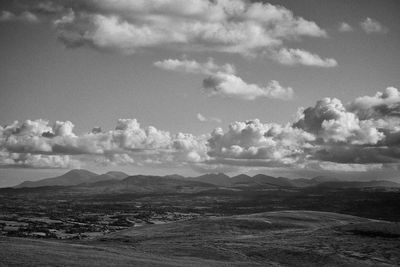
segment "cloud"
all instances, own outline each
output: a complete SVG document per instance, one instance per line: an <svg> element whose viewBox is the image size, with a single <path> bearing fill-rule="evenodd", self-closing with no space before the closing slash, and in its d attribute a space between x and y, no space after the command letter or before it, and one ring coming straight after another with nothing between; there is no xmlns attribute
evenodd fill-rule
<svg viewBox="0 0 400 267"><path fill-rule="evenodd" d="M373 96L367 96L359 97L350 103L348 108L353 112L357 114L357 116L364 120L373 118L377 119L383 117L389 117L400 118L400 93L397 88L391 87L387 87L384 92L379 92Z"/></svg>
<svg viewBox="0 0 400 267"><path fill-rule="evenodd" d="M214 117L206 117L200 113L197 113L196 118L199 120L197 121L204 122L210 122L221 123L222 121L221 119Z"/></svg>
<svg viewBox="0 0 400 267"><path fill-rule="evenodd" d="M13 21L21 21L30 23L34 23L39 22L39 18L34 14L29 11L25 11L17 15L11 12L2 10L0 14L0 22Z"/></svg>
<svg viewBox="0 0 400 267"><path fill-rule="evenodd" d="M12 153L2 150L4 151L0 151L0 166L10 167L33 168L44 168L48 169L59 168L79 168L82 164L77 160L72 159L69 155L46 155L26 153Z"/></svg>
<svg viewBox="0 0 400 267"><path fill-rule="evenodd" d="M236 72L234 66L230 64L225 64L221 66L217 65L211 57L206 63L200 63L194 60L182 59L184 60L174 59L167 59L162 61L158 61L154 63L155 66L166 70L172 71L176 71L186 73L203 74L207 75L211 75L217 72L220 72L233 74Z"/></svg>
<svg viewBox="0 0 400 267"><path fill-rule="evenodd" d="M318 101L315 106L300 110L300 116L295 123L285 125L262 123L258 120L231 123L227 132L218 127L212 134L209 143L209 163L241 166L287 167L300 168L314 168L318 166L342 166L349 169L368 170L373 166L378 169L388 163L400 164L400 103L399 92L396 88L390 87L383 92L379 92L374 96L365 96L356 99L344 105L339 99L325 98Z"/></svg>
<svg viewBox="0 0 400 267"><path fill-rule="evenodd" d="M121 154L107 154L103 157L96 160L97 163L101 165L108 166L120 166L131 165L135 164L135 160L132 157L125 153Z"/></svg>
<svg viewBox="0 0 400 267"><path fill-rule="evenodd" d="M318 169L327 171L342 172L364 172L382 169L383 165L384 164L348 164L350 163L345 164L333 162L312 162L308 165L312 165L314 166L310 166L313 170Z"/></svg>
<svg viewBox="0 0 400 267"><path fill-rule="evenodd" d="M321 138L326 142L357 144L375 144L385 136L376 127L373 122L366 120L360 120L358 116L355 114L346 110L345 106L337 98L324 98L316 103L315 107L310 107L304 110L302 118L294 124L294 126L305 130Z"/></svg>
<svg viewBox="0 0 400 267"><path fill-rule="evenodd" d="M51 5L40 2L27 2L27 11L39 14L52 22L56 30L59 40L67 46L72 48L84 46L100 50L113 51L125 54L132 54L144 50L159 48L182 51L209 51L247 55L258 55L265 51L274 51L285 46L285 42L300 42L304 37L317 38L327 38L327 33L314 22L294 15L290 10L281 6L264 3L241 0L200 0L194 1L172 0L161 1L157 0L137 1L116 0L111 2L104 0L97 1L89 0L81 0L78 4L73 1L58 1Z"/></svg>
<svg viewBox="0 0 400 267"><path fill-rule="evenodd" d="M28 120L21 123L15 122L5 126L0 126L0 167L62 168L83 165L87 162L110 165L189 166L199 170L244 167L255 168L259 167L328 170L342 169L352 171L367 171L378 168L400 168L400 91L393 87L388 87L383 92L379 92L372 96L363 96L346 103L334 98L322 98L313 106L299 110L299 115L295 122L286 124L264 123L257 119L231 123L227 129L217 128L210 133L198 136L188 133L173 134L167 131L160 130L152 126L142 127L136 119L119 119L114 129L105 131L98 127L88 133L80 134L75 133L73 123L68 121L64 122L57 121L52 124L45 120ZM211 120L199 113L197 118L201 121Z"/></svg>
<svg viewBox="0 0 400 267"><path fill-rule="evenodd" d="M247 100L254 100L257 98L270 98L275 99L288 100L292 99L294 93L291 87L286 88L281 86L278 81L273 80L269 82L267 86L263 87L256 84L249 84L244 81L239 77L232 74L220 73L215 74L203 80L203 87L206 93L211 96L217 95Z"/></svg>
<svg viewBox="0 0 400 267"><path fill-rule="evenodd" d="M319 140L319 150L312 156L319 160L343 163L398 163L400 159L400 116L398 116L400 109L400 98L398 89L391 87L387 87L384 92L379 92L374 96L366 96L357 98L344 106L340 100L326 98L317 102L316 106L305 109L303 113L303 117L296 122L294 126L305 130L315 135Z"/></svg>
<svg viewBox="0 0 400 267"><path fill-rule="evenodd" d="M299 64L309 66L326 67L324 68L336 67L338 64L336 60L332 58L328 58L324 59L317 55L304 50L298 49L291 49L283 48L279 50L272 52L271 57L282 64L287 65L297 65Z"/></svg>
<svg viewBox="0 0 400 267"><path fill-rule="evenodd" d="M387 27L384 26L379 22L375 20L368 17L363 21L359 23L362 29L363 30L368 34L379 34L377 33L383 34L387 33L389 31Z"/></svg>
<svg viewBox="0 0 400 267"><path fill-rule="evenodd" d="M202 85L205 92L210 96L214 96L216 95L229 97L246 100L253 100L257 98L269 98L274 99L289 100L293 98L294 92L292 88L288 87L286 88L281 86L278 81L273 80L269 82L267 86L263 87L256 84L249 84L235 74L236 71L234 66L230 64L226 64L221 66L214 63L213 59L209 59L206 63L202 63L192 60L167 59L167 60L154 62L154 65L161 68L172 71L209 75L210 76L204 79Z"/></svg>
<svg viewBox="0 0 400 267"><path fill-rule="evenodd" d="M80 160L89 160L93 159L98 162L119 164L135 163L135 156L140 160L159 158L169 162L175 161L180 163L200 161L207 157L205 145L206 137L202 136L198 137L188 134L180 133L173 135L166 131L159 130L151 126L144 128L134 119L119 119L114 130L104 132L97 127L95 131L79 135L73 132L74 125L70 121L63 122L57 121L51 126L47 120L37 119L39 120L28 120L22 123L16 121L10 125L0 128L0 151L2 155L0 165L6 166L11 165L41 167L47 166L53 168L57 167L62 168L74 165Z"/></svg>
<svg viewBox="0 0 400 267"><path fill-rule="evenodd" d="M197 117L197 118L200 122L204 122L207 121L207 118L205 117L200 113L198 113L196 117Z"/></svg>
<svg viewBox="0 0 400 267"><path fill-rule="evenodd" d="M313 147L309 142L314 141L315 137L311 134L299 129L294 128L289 125L284 126L277 124L263 124L257 119L244 122L235 122L229 125L229 129L226 133L220 128L214 130L209 141L209 154L216 162L228 164L232 164L262 166L279 166L290 165L302 159L307 153L305 152Z"/></svg>
<svg viewBox="0 0 400 267"><path fill-rule="evenodd" d="M350 32L354 30L353 27L351 27L348 23L344 22L340 23L338 28L339 32Z"/></svg>

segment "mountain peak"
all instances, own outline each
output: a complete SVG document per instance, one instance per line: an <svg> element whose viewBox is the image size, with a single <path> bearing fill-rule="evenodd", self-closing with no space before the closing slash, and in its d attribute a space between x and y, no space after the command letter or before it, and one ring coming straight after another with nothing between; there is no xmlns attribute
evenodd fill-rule
<svg viewBox="0 0 400 267"><path fill-rule="evenodd" d="M95 173L84 169L73 169L69 171L64 174L65 175L73 174L76 175L89 175L91 176L95 175L99 175Z"/></svg>

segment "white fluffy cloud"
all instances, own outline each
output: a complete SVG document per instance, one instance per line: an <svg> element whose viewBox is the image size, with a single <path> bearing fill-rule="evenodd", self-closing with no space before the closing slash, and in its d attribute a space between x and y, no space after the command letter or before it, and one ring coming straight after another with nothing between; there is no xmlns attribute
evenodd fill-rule
<svg viewBox="0 0 400 267"><path fill-rule="evenodd" d="M144 128L134 119L119 119L114 130L103 132L99 129L82 135L76 135L73 131L74 126L70 121L62 122L58 121L50 126L48 121L40 120L28 120L22 123L15 122L10 125L0 128L0 139L1 165L7 165L60 168L76 165L77 161L69 157L84 155L95 157L104 156L103 163L127 164L135 162L135 157L142 159L149 159L159 157L169 161L187 162L204 160L206 158L205 137L198 137L188 134L180 134L172 135L168 132L159 130L151 126Z"/></svg>
<svg viewBox="0 0 400 267"><path fill-rule="evenodd" d="M283 125L271 123L263 123L257 119L248 121L231 123L228 129L217 128L209 134L198 136L182 133L174 134L151 127L143 127L134 119L119 119L114 130L104 131L97 127L93 131L83 134L74 134L72 122L58 122L51 124L44 120L28 120L22 123L15 122L7 126L0 127L0 166L15 166L41 168L66 168L83 164L87 159L102 164L124 165L137 164L176 166L187 165L200 169L211 169L224 166L273 167L292 166L298 168L313 168L332 169L340 167L351 170L369 170L387 165L400 164L400 91L393 87L388 87L383 92L379 92L373 96L362 96L344 105L339 99L325 98L316 102L315 106L300 110L300 115L295 123ZM199 114L199 120L208 120L205 116Z"/></svg>
<svg viewBox="0 0 400 267"><path fill-rule="evenodd" d="M375 144L384 138L384 135L376 127L373 122L366 120L360 120L356 114L348 111L347 110L340 100L336 99L325 98L319 101L318 101L315 107L311 107L304 110L302 118L297 123L296 121L295 126L312 133L321 138L326 142L344 143L351 144Z"/></svg>
<svg viewBox="0 0 400 267"><path fill-rule="evenodd" d="M388 31L388 29L379 22L375 20L368 17L363 21L359 23L363 31L364 30L367 34L382 33L387 33Z"/></svg>
<svg viewBox="0 0 400 267"><path fill-rule="evenodd" d="M227 64L220 66L214 63L215 62L211 59L203 64L193 60L189 60L167 59L167 60L154 62L154 65L167 70L183 72L204 74L210 76L203 80L203 90L210 96L216 95L248 100L253 100L257 98L267 98L287 100L291 99L293 97L294 93L293 89L289 87L286 88L280 85L278 81L273 80L269 82L267 86L260 86L256 84L249 84L235 74L235 68L232 64Z"/></svg>
<svg viewBox="0 0 400 267"><path fill-rule="evenodd" d="M292 88L288 87L286 88L281 86L278 81L273 80L269 82L267 86L263 87L256 84L249 84L244 81L239 77L232 74L220 73L215 74L203 80L203 87L206 93L212 96L217 95L230 97L247 100L253 100L257 98L268 98L277 99L288 100L292 98L294 93Z"/></svg>
<svg viewBox="0 0 400 267"><path fill-rule="evenodd" d="M29 168L78 168L82 165L79 160L72 159L70 155L48 155L25 153L12 153L2 150L0 153L0 166L20 167Z"/></svg>
<svg viewBox="0 0 400 267"><path fill-rule="evenodd" d="M233 74L236 72L234 66L230 64L217 65L211 57L206 63L200 63L194 60L182 59L184 60L174 59L167 59L162 61L158 61L153 64L160 68L171 71L176 71L186 73L202 74L207 75L211 75L217 72L221 72L226 73Z"/></svg>
<svg viewBox="0 0 400 267"><path fill-rule="evenodd" d="M387 87L384 92L379 92L373 96L365 96L357 98L349 104L349 109L362 119L368 119L373 118L378 119L382 117L400 117L400 93L397 88L391 87Z"/></svg>
<svg viewBox="0 0 400 267"><path fill-rule="evenodd" d="M209 154L213 163L247 166L294 166L307 168L340 166L345 169L358 170L368 170L372 168L381 168L383 163L400 163L400 93L396 88L390 87L383 92L379 92L374 96L360 97L345 105L338 99L325 98L317 102L315 106L300 110L300 116L296 122L290 125L264 124L257 120L232 123L226 132L219 128L213 132L209 141Z"/></svg>
<svg viewBox="0 0 400 267"><path fill-rule="evenodd" d="M309 66L315 66L328 68L337 66L338 64L336 60L332 58L328 58L324 59L317 55L304 50L298 49L293 49L281 48L280 50L272 52L272 57L279 62L286 65L297 65L299 64Z"/></svg>
<svg viewBox="0 0 400 267"><path fill-rule="evenodd" d="M303 37L322 38L328 37L326 31L320 28L316 23L294 15L291 11L281 6L258 2L252 2L244 0L158 0L136 1L116 0L112 1L104 0L83 0L76 3L72 1L34 1L26 3L28 12L40 14L42 18L47 18L54 24L59 40L69 47L87 46L93 48L130 54L143 50L159 48L182 51L210 51L248 55L258 55L265 51L275 51L285 46L286 42L292 41L299 42Z"/></svg>
<svg viewBox="0 0 400 267"><path fill-rule="evenodd" d="M307 155L306 151L312 148L310 142L316 140L313 135L302 130L294 128L289 125L283 126L276 124L263 124L258 119L250 121L242 122L237 122L230 124L228 132L224 132L221 128L217 128L211 135L209 142L209 154L215 161L220 162L233 164L270 166L289 165L294 163L299 160L303 160L305 155Z"/></svg>

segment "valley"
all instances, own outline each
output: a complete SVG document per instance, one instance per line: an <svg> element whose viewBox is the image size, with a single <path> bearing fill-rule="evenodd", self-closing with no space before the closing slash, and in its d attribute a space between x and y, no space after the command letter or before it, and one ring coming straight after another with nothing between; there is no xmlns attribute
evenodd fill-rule
<svg viewBox="0 0 400 267"><path fill-rule="evenodd" d="M322 178L306 181L298 181L259 175L254 177L242 176L232 178L219 174L189 178L174 176L108 176L103 174L99 179L96 175L81 179L78 171L72 171L77 184L65 185L64 179L70 179L70 174L35 183L25 183L29 187L0 188L0 255L6 265L52 265L67 266L81 260L87 265L98 266L108 263L112 265L171 266L287 266L334 265L391 266L400 264L400 193L397 183L328 181ZM87 173L83 172L82 177L87 177ZM43 186L43 182L53 184ZM28 256L20 257L29 251Z"/></svg>

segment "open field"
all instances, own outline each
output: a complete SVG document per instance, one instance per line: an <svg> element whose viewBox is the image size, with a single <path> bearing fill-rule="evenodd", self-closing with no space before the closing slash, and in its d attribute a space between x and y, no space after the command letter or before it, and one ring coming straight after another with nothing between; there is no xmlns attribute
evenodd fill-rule
<svg viewBox="0 0 400 267"><path fill-rule="evenodd" d="M70 187L53 187L0 189L0 263L5 266L25 266L40 265L63 266L264 266L398 266L400 262L400 239L399 235L400 197L399 190L346 188L281 188L269 189L252 187L235 189L220 188L188 193L177 192L131 193L108 193L90 194L71 192Z"/></svg>
<svg viewBox="0 0 400 267"><path fill-rule="evenodd" d="M75 241L61 241L3 237L0 240L0 255L3 265L50 265L65 266L73 264L77 266L111 266L115 265L160 266L339 266L395 266L400 264L400 238L376 237L359 235L340 229L346 226L363 223L375 224L383 222L353 216L324 212L302 211L281 211L256 214L203 218L158 225L148 225L130 228L105 235L96 239Z"/></svg>

